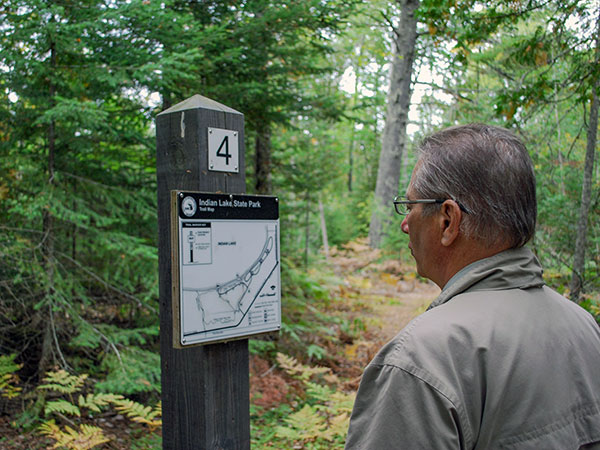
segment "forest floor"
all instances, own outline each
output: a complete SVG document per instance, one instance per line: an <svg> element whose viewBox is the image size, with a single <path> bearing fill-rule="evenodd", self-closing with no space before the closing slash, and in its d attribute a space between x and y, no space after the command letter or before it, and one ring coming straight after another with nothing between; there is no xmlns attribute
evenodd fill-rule
<svg viewBox="0 0 600 450"><path fill-rule="evenodd" d="M422 279L416 274L414 265L402 263L396 260L385 260L380 263L380 251L369 248L366 239L351 242L340 250L334 250L330 260L337 274L344 278L344 284L360 289L356 298L366 304L367 310L372 309L367 314L373 321L372 325L380 325L375 329L371 330L371 334L377 341L385 343L398 333L412 318L424 311L436 296L440 293L440 289L432 282Z"/></svg>
<svg viewBox="0 0 600 450"><path fill-rule="evenodd" d="M352 319L361 321L364 325L364 330L357 341L353 342L344 352L354 373L362 374L363 369L381 347L396 335L413 318L423 312L440 291L436 285L419 277L416 273L414 264L408 264L392 259L382 259L379 250L370 249L365 239L350 242L340 249L333 249L329 261L335 272L342 280L338 293L332 292L333 297L338 299L342 304L346 303L353 312ZM362 348L363 352L353 352L353 347ZM363 357L352 358L356 354Z"/></svg>
<svg viewBox="0 0 600 450"><path fill-rule="evenodd" d="M340 390L352 391L357 389L364 368L381 347L403 328L412 318L424 311L439 292L439 288L432 283L421 279L416 275L414 265L382 259L379 251L370 249L364 239L348 243L340 249L332 248L327 265L328 271L333 271L335 281L327 285L330 299L323 308L323 313L337 320L323 336L314 336L312 343L326 350L327 359L310 358L304 363L328 366L341 382ZM294 394L294 381L272 361L257 355L252 355L250 362L251 403L262 411L266 411L290 400ZM105 413L95 424L101 426L110 442L94 448L116 450L136 448L155 448L156 442L146 447L140 440L145 431L142 426L134 425L118 413ZM14 417L0 415L0 450L35 449L53 448L53 441L39 435L36 431L22 432L10 425ZM345 329L340 323L346 323Z"/></svg>
<svg viewBox="0 0 600 450"><path fill-rule="evenodd" d="M335 273L334 282L328 285L330 300L320 312L329 317L327 321L328 333L322 332L310 342L325 349L327 357L304 360L307 365L329 367L339 381L336 390L348 393L357 391L364 368L383 345L391 339L413 318L423 312L440 291L436 285L420 278L416 273L414 264L407 264L396 260L382 258L380 251L371 249L365 239L348 243L340 249L332 249L327 266ZM278 367L269 363L258 355L253 355L251 359L251 403L267 411L289 400L294 391L295 380ZM267 444L261 439L262 448L280 448L275 444ZM254 426L259 430L268 424L259 420ZM339 323L345 323L346 327L340 327ZM328 448L338 448L337 444Z"/></svg>

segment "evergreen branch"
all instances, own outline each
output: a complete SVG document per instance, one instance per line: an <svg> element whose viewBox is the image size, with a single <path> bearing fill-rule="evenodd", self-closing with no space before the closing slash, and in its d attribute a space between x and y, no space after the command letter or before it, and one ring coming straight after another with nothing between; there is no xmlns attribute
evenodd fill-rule
<svg viewBox="0 0 600 450"><path fill-rule="evenodd" d="M134 295L128 293L109 283L74 259L68 255L61 252L56 252L76 266L85 273L100 283L105 287L114 292L137 303L139 307L145 307L153 313L158 315L158 311L153 307L145 303Z"/></svg>
<svg viewBox="0 0 600 450"><path fill-rule="evenodd" d="M113 342L99 330L88 322L88 323L96 333L97 333L104 339L105 339L108 344L113 350L119 361L120 366L123 373L127 373L126 372L120 353Z"/></svg>
<svg viewBox="0 0 600 450"><path fill-rule="evenodd" d="M126 371L121 355L114 342L97 328L79 314L76 315L81 321L85 323L96 333L103 339L106 341L106 342L114 352L117 357L122 372L126 374Z"/></svg>
<svg viewBox="0 0 600 450"><path fill-rule="evenodd" d="M1 225L0 224L0 229L3 230L32 233L41 234L44 232L40 230L39 230L24 228L12 227Z"/></svg>
<svg viewBox="0 0 600 450"><path fill-rule="evenodd" d="M64 171L59 171L60 175L64 175L70 178L72 178L82 182L97 186L100 186L105 189L119 192L124 193L129 193L129 190L124 189L118 186L111 186L97 181L92 179L83 177Z"/></svg>

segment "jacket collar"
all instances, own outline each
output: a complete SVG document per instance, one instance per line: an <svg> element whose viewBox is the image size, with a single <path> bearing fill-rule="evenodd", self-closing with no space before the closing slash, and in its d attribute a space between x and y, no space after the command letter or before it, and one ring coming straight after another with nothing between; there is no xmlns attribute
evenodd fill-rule
<svg viewBox="0 0 600 450"><path fill-rule="evenodd" d="M545 284L542 277L543 270L537 258L529 248L523 247L516 249L510 249L484 259L475 262L463 268L452 277L444 287L441 293L429 306L428 310L447 302L453 297L464 292L480 290L493 290L524 289L543 286Z"/></svg>

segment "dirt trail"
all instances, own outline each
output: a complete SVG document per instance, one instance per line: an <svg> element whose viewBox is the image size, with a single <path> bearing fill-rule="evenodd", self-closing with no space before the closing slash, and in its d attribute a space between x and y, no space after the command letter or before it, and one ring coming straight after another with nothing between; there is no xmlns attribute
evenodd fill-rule
<svg viewBox="0 0 600 450"><path fill-rule="evenodd" d="M380 252L370 248L365 239L348 243L341 249L333 251L330 259L340 277L344 279L344 285L341 289L353 290L356 303L365 308L363 313L371 343L369 353L374 354L380 347L394 336L413 318L423 312L440 291L436 285L417 276L414 265L403 264L393 259L379 263Z"/></svg>

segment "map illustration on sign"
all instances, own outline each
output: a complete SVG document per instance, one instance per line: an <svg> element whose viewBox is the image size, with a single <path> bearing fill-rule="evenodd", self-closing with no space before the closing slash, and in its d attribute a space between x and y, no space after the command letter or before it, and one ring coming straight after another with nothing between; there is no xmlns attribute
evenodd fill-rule
<svg viewBox="0 0 600 450"><path fill-rule="evenodd" d="M271 197L249 200L250 196L237 196L212 199L206 194L198 194L194 199L199 204L193 217L187 218L182 204L179 220L180 329L182 345L187 345L263 333L280 329L280 266L278 209L268 204L275 200Z"/></svg>

